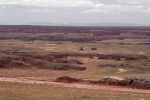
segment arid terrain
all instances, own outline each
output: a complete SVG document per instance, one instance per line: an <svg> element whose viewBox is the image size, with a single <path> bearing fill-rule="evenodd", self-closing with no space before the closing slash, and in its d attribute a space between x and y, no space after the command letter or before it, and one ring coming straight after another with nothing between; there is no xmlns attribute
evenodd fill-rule
<svg viewBox="0 0 150 100"><path fill-rule="evenodd" d="M0 26L0 100L149 100L150 96L150 27L78 27L46 26Z"/></svg>

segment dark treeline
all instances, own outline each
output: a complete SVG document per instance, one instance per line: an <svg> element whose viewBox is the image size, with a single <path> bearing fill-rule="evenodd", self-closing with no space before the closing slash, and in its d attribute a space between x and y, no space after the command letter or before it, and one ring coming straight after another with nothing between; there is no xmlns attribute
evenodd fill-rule
<svg viewBox="0 0 150 100"><path fill-rule="evenodd" d="M40 26L24 25L0 25L0 33L35 33L33 34L38 33L92 33L97 36L98 35L119 35L121 33L128 33L139 34L143 33L141 34L146 34L150 35L150 27L88 27L80 26L82 27L76 26L77 27L69 26Z"/></svg>

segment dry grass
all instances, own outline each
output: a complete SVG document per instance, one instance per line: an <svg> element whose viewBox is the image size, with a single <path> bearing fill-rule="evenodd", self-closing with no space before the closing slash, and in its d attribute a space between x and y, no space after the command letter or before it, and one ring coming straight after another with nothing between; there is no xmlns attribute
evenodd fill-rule
<svg viewBox="0 0 150 100"><path fill-rule="evenodd" d="M44 85L26 84L16 83L0 82L0 100L149 100L150 96L149 94L135 93L119 92L104 91L96 90L84 89L68 88L56 86L50 85Z"/></svg>

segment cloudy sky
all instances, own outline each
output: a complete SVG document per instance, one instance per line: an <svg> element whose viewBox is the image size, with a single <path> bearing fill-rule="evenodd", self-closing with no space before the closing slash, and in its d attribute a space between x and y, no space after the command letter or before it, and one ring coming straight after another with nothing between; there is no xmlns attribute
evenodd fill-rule
<svg viewBox="0 0 150 100"><path fill-rule="evenodd" d="M130 24L130 23L146 25L150 25L150 0L0 0L0 24L23 24L42 23L40 24L47 23L67 24L72 23L85 23L83 24L90 23L125 23Z"/></svg>

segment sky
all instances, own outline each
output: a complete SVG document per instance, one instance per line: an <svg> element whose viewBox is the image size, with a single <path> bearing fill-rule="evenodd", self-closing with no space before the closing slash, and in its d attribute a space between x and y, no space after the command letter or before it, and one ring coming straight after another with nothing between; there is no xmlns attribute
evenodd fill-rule
<svg viewBox="0 0 150 100"><path fill-rule="evenodd" d="M78 24L91 24L112 23L131 24L150 25L150 0L0 0L0 24Z"/></svg>

